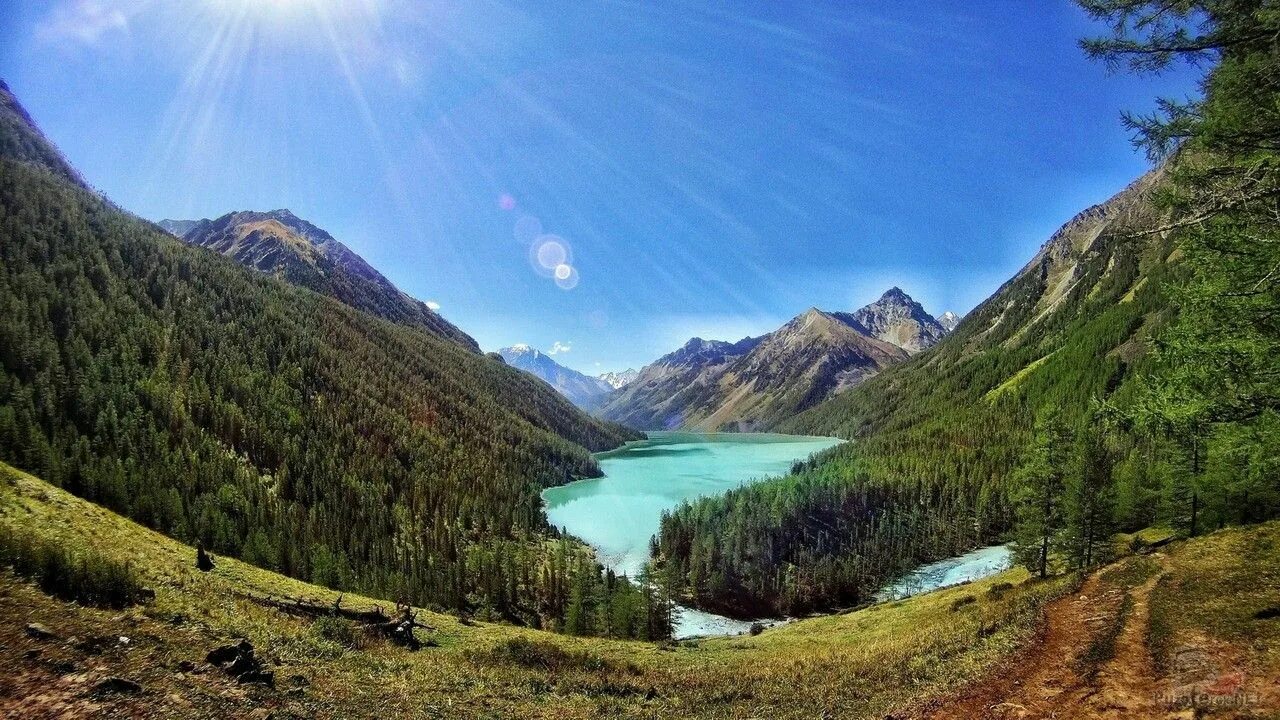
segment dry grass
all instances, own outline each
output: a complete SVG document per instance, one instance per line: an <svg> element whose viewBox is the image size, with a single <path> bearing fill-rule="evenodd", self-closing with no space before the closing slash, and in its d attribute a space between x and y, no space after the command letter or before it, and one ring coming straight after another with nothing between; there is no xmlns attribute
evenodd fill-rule
<svg viewBox="0 0 1280 720"><path fill-rule="evenodd" d="M668 645L571 637L489 623L462 624L453 616L424 612L418 617L435 630L425 634L440 645L414 653L377 641L355 641L342 632L260 606L248 596L299 597L332 604L337 593L222 557L211 574L196 571L192 549L19 472L0 465L0 525L129 562L156 600L120 614L66 605L6 573L0 580L0 662L16 671L0 685L0 714L18 708L33 718L50 709L47 698L61 698L55 717L92 703L130 713L137 706L158 717L235 713L268 707L278 717L722 717L879 717L896 706L944 691L977 675L1025 638L1039 618L1042 604L1062 591L1068 581L1031 582L1021 569L986 580L856 612L803 620L750 637L723 638ZM220 642L241 636L249 638L277 672L277 689L247 688L202 665L205 653ZM145 687L143 698L90 699L84 688L108 674L135 679ZM67 637L130 637L131 643L97 655L82 653ZM21 634L31 620L58 628L59 641L40 641ZM343 605L368 606L375 600L347 594ZM987 592L1000 582L1014 585L1003 592ZM967 595L976 599L953 609L956 600ZM196 665L195 671L178 669L184 660ZM42 652L37 659L24 657L28 649Z"/></svg>

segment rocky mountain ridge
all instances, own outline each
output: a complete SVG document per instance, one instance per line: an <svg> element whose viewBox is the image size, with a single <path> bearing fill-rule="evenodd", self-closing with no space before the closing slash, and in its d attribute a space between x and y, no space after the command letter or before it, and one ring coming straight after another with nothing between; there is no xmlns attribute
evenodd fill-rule
<svg viewBox="0 0 1280 720"><path fill-rule="evenodd" d="M264 273L335 298L346 304L399 324L413 326L452 341L474 352L479 352L479 346L470 336L446 320L425 303L404 293L361 257L324 230L284 208L267 212L249 211L231 212L215 219L191 220L162 220L159 226L187 243L217 252Z"/></svg>
<svg viewBox="0 0 1280 720"><path fill-rule="evenodd" d="M629 368L620 372L605 372L596 377L603 381L613 389L617 390L633 381L639 375L639 371L633 368Z"/></svg>
<svg viewBox="0 0 1280 720"><path fill-rule="evenodd" d="M765 430L841 392L933 345L948 331L907 294L895 286L872 303L851 313L808 309L772 333L732 342L695 338L641 370L633 382L603 398L597 411L602 417L641 429Z"/></svg>

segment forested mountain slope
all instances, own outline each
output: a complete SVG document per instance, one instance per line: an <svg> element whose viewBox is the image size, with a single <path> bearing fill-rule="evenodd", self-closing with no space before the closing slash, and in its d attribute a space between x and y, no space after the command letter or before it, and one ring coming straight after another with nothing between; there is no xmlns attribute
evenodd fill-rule
<svg viewBox="0 0 1280 720"><path fill-rule="evenodd" d="M0 458L173 536L295 576L453 607L483 604L517 620L558 620L564 608L547 606L529 583L516 583L515 574L536 572L549 530L540 509L539 489L599 471L588 451L614 447L635 434L588 417L544 384L499 362L422 331L375 318L325 296L263 276L221 256L185 245L88 192L23 113L7 88L0 88L0 442ZM602 580L577 545L573 549L573 573L588 583Z"/></svg>
<svg viewBox="0 0 1280 720"><path fill-rule="evenodd" d="M683 348L645 367L634 381L602 400L599 415L639 428L683 428L703 430L767 430L834 395L855 386L889 366L905 361L911 354L931 346L947 332L910 297L895 286L875 302L852 313L823 311L812 307L772 333L731 343L693 339Z"/></svg>
<svg viewBox="0 0 1280 720"><path fill-rule="evenodd" d="M335 298L353 307L394 322L419 328L453 341L474 352L480 352L474 339L446 320L424 303L402 292L362 258L325 231L284 209L269 212L233 212L212 220L186 221L163 221L160 225L190 244L218 252L260 271Z"/></svg>
<svg viewBox="0 0 1280 720"><path fill-rule="evenodd" d="M1158 171L1145 176L1106 203L1085 210L1059 230L1024 268L933 348L778 426L788 432L839 436L854 440L799 468L796 475L747 487L684 508L663 521L660 555L687 579L689 591L698 603L732 612L796 611L860 602L876 584L916 563L947 556L997 538L1011 526L1011 474L1029 440L1039 409L1052 406L1073 423L1084 418L1095 401L1129 392L1135 368L1143 362L1148 336L1169 318L1165 287L1172 245L1163 235L1144 233L1159 223L1153 193L1163 175Z"/></svg>

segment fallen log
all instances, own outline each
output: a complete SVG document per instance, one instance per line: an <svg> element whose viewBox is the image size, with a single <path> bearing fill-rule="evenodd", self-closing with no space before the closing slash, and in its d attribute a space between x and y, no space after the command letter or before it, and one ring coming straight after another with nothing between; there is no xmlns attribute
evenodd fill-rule
<svg viewBox="0 0 1280 720"><path fill-rule="evenodd" d="M339 617L356 623L366 632L383 636L395 643L416 650L422 645L413 633L418 628L434 632L434 627L418 621L414 610L407 604L397 603L395 615L388 614L379 604L370 609L362 610L341 607L344 596L340 595L331 606L299 597L291 601L247 593L236 593L251 602L299 617Z"/></svg>

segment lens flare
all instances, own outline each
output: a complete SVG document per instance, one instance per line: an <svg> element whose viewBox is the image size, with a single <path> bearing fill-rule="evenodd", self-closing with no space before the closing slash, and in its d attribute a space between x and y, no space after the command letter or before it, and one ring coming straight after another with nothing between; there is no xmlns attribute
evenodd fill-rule
<svg viewBox="0 0 1280 720"><path fill-rule="evenodd" d="M577 286L579 282L579 275L575 267L565 264L556 267L555 274L555 282L557 286L563 290L571 290Z"/></svg>
<svg viewBox="0 0 1280 720"><path fill-rule="evenodd" d="M534 248L534 252L537 265L542 269L548 271L553 271L559 266L568 262L569 258L567 246L563 239L554 235L545 235L537 239Z"/></svg>

